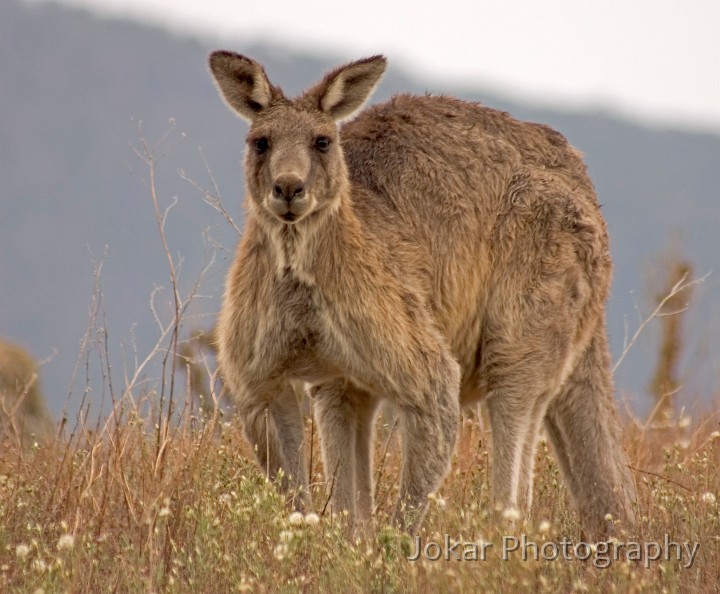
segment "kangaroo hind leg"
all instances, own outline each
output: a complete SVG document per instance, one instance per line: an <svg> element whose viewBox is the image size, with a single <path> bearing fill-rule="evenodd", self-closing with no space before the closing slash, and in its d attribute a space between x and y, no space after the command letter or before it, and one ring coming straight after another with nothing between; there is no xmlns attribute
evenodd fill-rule
<svg viewBox="0 0 720 594"><path fill-rule="evenodd" d="M614 523L605 518L608 514L624 528L632 529L634 522L633 502L636 498L635 488L621 440L621 431L613 395L606 336L604 331L597 333L558 396L550 403L545 420L545 427L574 502L592 535L601 537L615 532Z"/></svg>
<svg viewBox="0 0 720 594"><path fill-rule="evenodd" d="M253 447L257 460L269 480L275 481L282 475L280 486L287 494L292 505L299 510L304 510L309 502L308 477L305 462L304 428L300 406L296 395L289 383L283 382L259 391L250 398L245 398L238 406L238 412L243 421L245 434L249 442Z"/></svg>
<svg viewBox="0 0 720 594"><path fill-rule="evenodd" d="M351 520L364 521L368 519L372 510L372 457L371 453L374 417L378 401L368 393L341 379L329 382L320 387L314 398L314 410L319 430L327 488L330 492L332 508L338 512L347 511Z"/></svg>

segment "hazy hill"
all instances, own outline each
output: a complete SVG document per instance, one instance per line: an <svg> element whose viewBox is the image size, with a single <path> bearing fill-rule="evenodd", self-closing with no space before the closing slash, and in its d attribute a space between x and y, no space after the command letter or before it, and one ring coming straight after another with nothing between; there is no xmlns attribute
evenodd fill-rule
<svg viewBox="0 0 720 594"><path fill-rule="evenodd" d="M225 204L237 221L241 222L243 123L232 117L218 97L204 66L208 50L223 45L258 58L285 90L296 91L317 79L325 68L354 56L312 58L277 47L248 47L240 40L229 43L180 37L159 29L116 20L102 20L87 13L54 6L25 5L17 0L2 0L0 10L0 333L26 344L38 358L58 353L44 368L43 379L51 409L58 413L67 396L73 369L88 322L93 282L93 263L108 247L100 278L103 296L100 326L106 327L115 383L122 383L124 359L132 360L132 341L143 356L158 335L149 298L157 285L169 286L166 259L161 247L150 196L142 181L148 171L130 147L140 145L139 121L150 145L170 131L158 149L158 188L163 206L178 198L166 224L172 250L183 257L182 286L186 291L195 280L209 248L202 235L208 228L221 247L217 264L202 286L198 314L215 312L226 264L237 235L177 172L180 167L202 184L211 184L202 157L211 167ZM647 267L658 266L672 234L700 273L720 269L717 235L720 219L720 137L673 130L651 129L601 113L569 113L544 110L504 100L470 80L453 89L407 78L391 63L391 68L374 100L382 100L395 91L452 92L510 111L518 117L548 123L563 132L585 154L610 226L616 268L614 292L609 309L614 353L621 351L624 315L633 331L637 323L633 299L646 311L645 284ZM720 312L717 279L711 277L699 292L690 319L685 396L709 395L717 385L717 317ZM618 388L640 393L645 389L655 358L654 334L650 331L618 372ZM210 326L211 316L198 319L197 326ZM76 407L82 392L75 387L72 403Z"/></svg>

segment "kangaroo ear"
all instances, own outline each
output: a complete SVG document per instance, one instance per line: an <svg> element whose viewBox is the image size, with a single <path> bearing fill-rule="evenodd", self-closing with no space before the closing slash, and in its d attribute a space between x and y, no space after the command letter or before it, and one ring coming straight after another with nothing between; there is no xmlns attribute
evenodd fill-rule
<svg viewBox="0 0 720 594"><path fill-rule="evenodd" d="M253 60L237 53L226 51L216 51L209 55L209 66L221 95L229 106L245 119L251 121L275 99L283 95L281 91L270 83L262 66Z"/></svg>
<svg viewBox="0 0 720 594"><path fill-rule="evenodd" d="M380 54L368 58L356 61L338 68L326 75L322 81L307 94L317 98L319 109L329 115L336 121L346 118L359 109L371 94L385 71L387 64L386 58Z"/></svg>

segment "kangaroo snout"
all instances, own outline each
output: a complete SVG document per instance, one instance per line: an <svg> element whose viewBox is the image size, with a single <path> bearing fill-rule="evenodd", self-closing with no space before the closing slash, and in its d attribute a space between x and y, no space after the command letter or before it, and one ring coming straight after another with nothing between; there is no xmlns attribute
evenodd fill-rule
<svg viewBox="0 0 720 594"><path fill-rule="evenodd" d="M266 204L269 210L275 215L287 223L294 223L305 215L309 210L311 205L306 192L304 182L300 177L295 174L284 174L277 177L273 183L270 197Z"/></svg>
<svg viewBox="0 0 720 594"><path fill-rule="evenodd" d="M303 197L305 190L303 180L294 175L281 175L275 181L273 187L273 197L279 200L283 200L289 204L294 200L292 199Z"/></svg>

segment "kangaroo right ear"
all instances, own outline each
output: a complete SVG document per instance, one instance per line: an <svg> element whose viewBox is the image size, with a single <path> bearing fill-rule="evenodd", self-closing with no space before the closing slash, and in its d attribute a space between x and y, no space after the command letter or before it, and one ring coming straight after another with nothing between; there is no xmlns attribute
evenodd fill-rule
<svg viewBox="0 0 720 594"><path fill-rule="evenodd" d="M269 106L274 99L281 95L280 91L270 83L262 66L253 60L237 53L226 51L214 51L209 58L209 66L221 95L229 106L246 120L251 121L263 110Z"/></svg>
<svg viewBox="0 0 720 594"><path fill-rule="evenodd" d="M329 115L336 121L349 117L363 105L375 88L387 67L387 59L381 55L377 55L353 62L340 67L331 72L317 85L306 94L317 99L319 109Z"/></svg>

